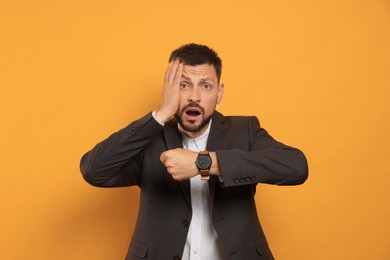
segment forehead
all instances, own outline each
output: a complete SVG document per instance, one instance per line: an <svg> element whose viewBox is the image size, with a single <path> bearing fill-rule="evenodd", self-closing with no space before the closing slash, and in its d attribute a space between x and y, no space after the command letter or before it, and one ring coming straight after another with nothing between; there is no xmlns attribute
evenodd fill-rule
<svg viewBox="0 0 390 260"><path fill-rule="evenodd" d="M208 78L213 79L213 80L217 78L216 71L213 65L208 64L204 64L193 66L184 64L183 69L183 77L186 78L193 78L194 76L202 78Z"/></svg>

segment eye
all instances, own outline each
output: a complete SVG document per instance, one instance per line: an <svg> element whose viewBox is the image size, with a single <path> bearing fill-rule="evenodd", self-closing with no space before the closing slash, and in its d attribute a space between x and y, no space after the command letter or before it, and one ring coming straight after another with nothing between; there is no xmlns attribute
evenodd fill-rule
<svg viewBox="0 0 390 260"><path fill-rule="evenodd" d="M202 85L202 87L204 90L208 90L211 89L211 85L209 84L206 84Z"/></svg>
<svg viewBox="0 0 390 260"><path fill-rule="evenodd" d="M188 89L189 87L189 85L185 83L181 83L180 85L180 89Z"/></svg>

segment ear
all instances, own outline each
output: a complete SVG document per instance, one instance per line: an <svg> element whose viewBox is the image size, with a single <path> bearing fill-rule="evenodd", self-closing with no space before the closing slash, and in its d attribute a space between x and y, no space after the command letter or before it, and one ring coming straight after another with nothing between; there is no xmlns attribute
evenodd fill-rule
<svg viewBox="0 0 390 260"><path fill-rule="evenodd" d="M217 104L219 104L221 102L224 94L224 85L225 84L221 83L218 85L218 89Z"/></svg>

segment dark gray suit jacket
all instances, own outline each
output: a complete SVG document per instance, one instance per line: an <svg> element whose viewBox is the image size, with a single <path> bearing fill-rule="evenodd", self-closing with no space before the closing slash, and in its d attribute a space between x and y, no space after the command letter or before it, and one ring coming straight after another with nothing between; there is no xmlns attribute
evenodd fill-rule
<svg viewBox="0 0 390 260"><path fill-rule="evenodd" d="M167 122L163 128L150 113L109 137L83 156L81 160L81 172L88 183L100 187L115 187L137 185L141 188L140 206L136 226L126 259L180 259L183 251L191 217L190 180L175 182L159 159L161 153L167 150L182 147L181 135L174 120ZM210 194L213 222L227 259L248 260L256 259L269 260L273 258L258 218L254 197L257 183L264 183L282 185L295 185L303 183L308 177L307 161L302 152L274 140L260 125L256 117L226 117L215 111L206 150L215 151L223 178L223 183L215 175L209 179Z"/></svg>

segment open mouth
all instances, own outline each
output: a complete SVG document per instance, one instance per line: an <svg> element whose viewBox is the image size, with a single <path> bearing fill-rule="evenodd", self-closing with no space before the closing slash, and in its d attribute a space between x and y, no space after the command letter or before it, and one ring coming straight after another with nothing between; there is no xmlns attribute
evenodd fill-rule
<svg viewBox="0 0 390 260"><path fill-rule="evenodd" d="M201 113L199 111L195 110L187 110L185 113L190 116L199 116Z"/></svg>
<svg viewBox="0 0 390 260"><path fill-rule="evenodd" d="M201 115L201 109L196 107L189 107L189 108L185 110L185 114L187 115L189 119L194 119Z"/></svg>

